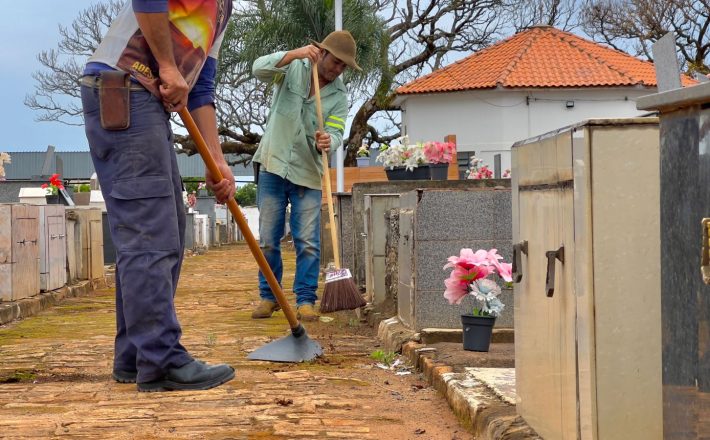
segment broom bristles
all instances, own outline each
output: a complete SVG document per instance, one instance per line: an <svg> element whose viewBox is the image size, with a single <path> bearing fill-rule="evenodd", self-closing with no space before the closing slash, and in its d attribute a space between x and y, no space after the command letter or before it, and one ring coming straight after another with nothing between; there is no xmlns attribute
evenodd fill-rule
<svg viewBox="0 0 710 440"><path fill-rule="evenodd" d="M351 276L345 278L341 278L326 282L322 299L320 305L320 313L330 313L343 310L351 310L366 306L366 302L360 293Z"/></svg>

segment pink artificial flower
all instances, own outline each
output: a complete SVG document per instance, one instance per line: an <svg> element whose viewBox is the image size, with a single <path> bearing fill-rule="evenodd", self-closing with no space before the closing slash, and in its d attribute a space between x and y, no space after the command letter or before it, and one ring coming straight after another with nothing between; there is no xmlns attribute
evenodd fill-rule
<svg viewBox="0 0 710 440"><path fill-rule="evenodd" d="M450 277L444 281L446 288L444 293L444 297L448 300L449 304L460 304L463 299L468 293L468 286L462 284L457 280Z"/></svg>
<svg viewBox="0 0 710 440"><path fill-rule="evenodd" d="M458 266L467 269L484 265L487 265L488 261L488 253L484 250L479 250L475 253L469 248L461 248L459 257L452 256L448 258L448 263L443 268L445 269Z"/></svg>
<svg viewBox="0 0 710 440"><path fill-rule="evenodd" d="M448 142L426 142L423 146L424 154L428 162L434 164L451 163L455 153L455 144Z"/></svg>
<svg viewBox="0 0 710 440"><path fill-rule="evenodd" d="M503 257L499 254L497 252L497 248L493 248L488 251L487 252L487 257L488 261L492 264L494 264L499 260L503 260Z"/></svg>
<svg viewBox="0 0 710 440"><path fill-rule="evenodd" d="M465 295L469 293L471 285L476 281L485 278L494 271L487 266L483 265L482 266L474 267L470 269L465 269L457 265L448 278L444 281L446 288L443 296L448 300L450 304L454 303L459 304Z"/></svg>
<svg viewBox="0 0 710 440"><path fill-rule="evenodd" d="M459 304L467 294L475 294L475 292L486 295L490 292L497 290L496 296L500 292L500 288L495 281L486 278L490 275L496 273L507 282L512 282L512 264L505 263L503 258L494 247L490 250L480 249L474 252L471 248L461 248L459 256L450 256L444 269L451 268L453 269L444 283L446 288L444 296L450 304Z"/></svg>
<svg viewBox="0 0 710 440"><path fill-rule="evenodd" d="M498 262L500 263L495 264L498 274L507 282L511 282L513 281L512 276L512 264L508 263L502 263Z"/></svg>
<svg viewBox="0 0 710 440"><path fill-rule="evenodd" d="M467 285L479 279L484 278L491 274L493 271L493 269L486 265L482 265L478 266L475 266L469 269L460 266L456 266L452 272L450 277L457 278L461 284Z"/></svg>
<svg viewBox="0 0 710 440"><path fill-rule="evenodd" d="M489 263L495 268L497 272L505 281L510 282L512 281L512 264L506 263L499 261L504 259L501 255L497 253L497 249L493 248L488 251L487 255Z"/></svg>

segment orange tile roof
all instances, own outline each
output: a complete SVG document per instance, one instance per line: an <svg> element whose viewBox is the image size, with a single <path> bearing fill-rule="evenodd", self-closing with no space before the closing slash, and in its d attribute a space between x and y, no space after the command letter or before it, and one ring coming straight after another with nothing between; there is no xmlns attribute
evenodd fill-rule
<svg viewBox="0 0 710 440"><path fill-rule="evenodd" d="M402 94L448 92L477 89L506 88L549 88L634 86L657 87L654 64L549 26L537 26L519 33L452 64L398 88L396 92ZM695 80L683 74L682 81L684 86L697 84Z"/></svg>

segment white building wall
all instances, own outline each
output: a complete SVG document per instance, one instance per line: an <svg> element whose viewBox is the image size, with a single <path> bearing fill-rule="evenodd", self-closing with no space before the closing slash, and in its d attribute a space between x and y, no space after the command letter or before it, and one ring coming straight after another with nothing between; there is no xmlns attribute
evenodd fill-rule
<svg viewBox="0 0 710 440"><path fill-rule="evenodd" d="M629 88L613 88L615 89L541 90L494 90L402 96L402 131L409 135L411 142L437 140L443 140L445 135L456 134L458 151L473 151L492 168L494 154L502 153L502 169L510 169L510 149L513 143L592 118L621 118L638 116L646 113L636 109L636 98L656 92L655 89ZM574 103L572 107L567 108L568 102Z"/></svg>

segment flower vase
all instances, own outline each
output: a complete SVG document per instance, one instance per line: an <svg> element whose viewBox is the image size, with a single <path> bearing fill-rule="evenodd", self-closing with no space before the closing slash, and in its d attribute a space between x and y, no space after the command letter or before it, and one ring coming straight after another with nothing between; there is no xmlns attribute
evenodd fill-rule
<svg viewBox="0 0 710 440"><path fill-rule="evenodd" d="M370 157L366 156L362 157L358 157L356 158L357 162L357 167L369 167L370 165Z"/></svg>
<svg viewBox="0 0 710 440"><path fill-rule="evenodd" d="M430 163L429 165L431 180L448 180L448 173L449 163L435 163L437 164Z"/></svg>
<svg viewBox="0 0 710 440"><path fill-rule="evenodd" d="M51 205L60 203L59 195L58 194L54 194L52 195L46 195L46 204Z"/></svg>
<svg viewBox="0 0 710 440"><path fill-rule="evenodd" d="M89 192L77 192L72 197L73 200L76 206L88 206L90 203L91 193Z"/></svg>
<svg viewBox="0 0 710 440"><path fill-rule="evenodd" d="M385 169L388 180L430 180L430 175L429 166L426 165L417 167L410 171L405 168L407 167L395 167L391 169L387 168Z"/></svg>
<svg viewBox="0 0 710 440"><path fill-rule="evenodd" d="M461 316L463 328L463 346L464 350L471 351L488 352L492 336L492 331L496 318L492 316L477 316L466 314Z"/></svg>

